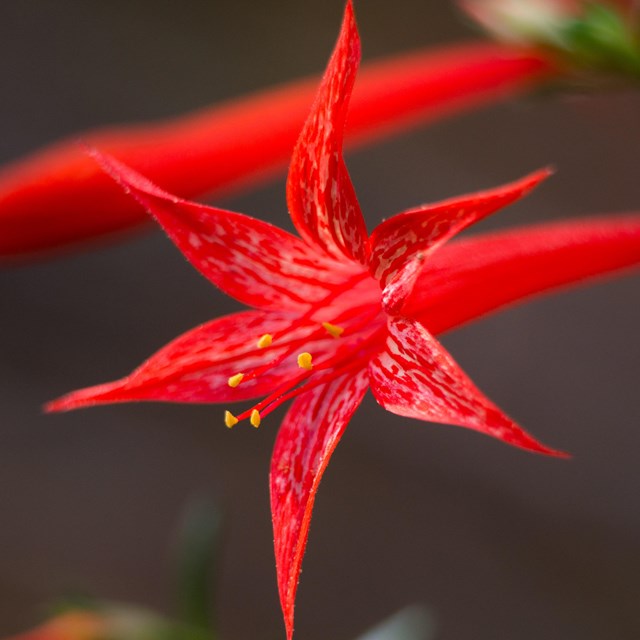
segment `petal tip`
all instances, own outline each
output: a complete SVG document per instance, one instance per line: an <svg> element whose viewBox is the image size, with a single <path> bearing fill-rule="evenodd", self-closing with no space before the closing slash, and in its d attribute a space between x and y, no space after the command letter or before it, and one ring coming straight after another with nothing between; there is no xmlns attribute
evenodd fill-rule
<svg viewBox="0 0 640 640"><path fill-rule="evenodd" d="M124 388L124 381L119 380L114 382L94 386L74 391L48 402L43 405L43 412L47 414L64 412L100 404L120 402L127 399L116 393Z"/></svg>
<svg viewBox="0 0 640 640"><path fill-rule="evenodd" d="M357 29L355 18L355 10L353 0L347 0L345 7L344 14L344 19L350 23Z"/></svg>
<svg viewBox="0 0 640 640"><path fill-rule="evenodd" d="M572 455L567 452L549 447L536 439L514 422L512 422L513 428L512 436L515 435L515 438L504 439L500 438L504 442L510 445L514 445L531 453L562 459L571 459Z"/></svg>
<svg viewBox="0 0 640 640"><path fill-rule="evenodd" d="M104 153L98 149L82 142L81 145L84 149L85 153L95 161L105 173L115 181L125 192L133 197L140 202L143 206L148 207L143 196L151 196L176 203L182 201L178 197L166 192L151 181L128 166L122 163L111 155Z"/></svg>
<svg viewBox="0 0 640 640"><path fill-rule="evenodd" d="M63 397L47 402L42 405L42 413L46 414L63 412L67 409L65 409L64 397Z"/></svg>
<svg viewBox="0 0 640 640"><path fill-rule="evenodd" d="M521 196L524 196L534 189L541 183L550 177L555 174L556 170L554 166L548 165L526 175L521 181L522 187L522 192Z"/></svg>
<svg viewBox="0 0 640 640"><path fill-rule="evenodd" d="M85 406L85 403L76 399L75 397L75 393L70 393L45 403L42 407L43 414L61 413L70 411Z"/></svg>
<svg viewBox="0 0 640 640"><path fill-rule="evenodd" d="M540 450L534 452L538 453L552 457L565 460L572 460L573 456L571 453L542 446Z"/></svg>
<svg viewBox="0 0 640 640"><path fill-rule="evenodd" d="M285 619L285 624L286 634L287 640L292 640L293 636L293 615L291 612L291 617Z"/></svg>
<svg viewBox="0 0 640 640"><path fill-rule="evenodd" d="M557 170L554 165L548 165L544 167L533 173L540 175L540 179L545 179L555 174Z"/></svg>

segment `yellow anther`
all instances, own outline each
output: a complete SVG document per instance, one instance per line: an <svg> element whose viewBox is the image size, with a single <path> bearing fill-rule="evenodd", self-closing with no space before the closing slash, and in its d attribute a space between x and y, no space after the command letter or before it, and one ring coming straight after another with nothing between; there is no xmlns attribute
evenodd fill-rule
<svg viewBox="0 0 640 640"><path fill-rule="evenodd" d="M322 325L325 330L334 338L339 338L342 334L344 332L344 328L337 326L327 322L323 322Z"/></svg>
<svg viewBox="0 0 640 640"><path fill-rule="evenodd" d="M233 388L237 387L242 381L244 377L244 373L238 373L228 378L228 385Z"/></svg>
<svg viewBox="0 0 640 640"><path fill-rule="evenodd" d="M254 409L251 414L250 418L250 422L253 427L257 428L260 426L261 420L260 414L258 410Z"/></svg>
<svg viewBox="0 0 640 640"><path fill-rule="evenodd" d="M311 354L307 352L302 352L304 353L299 354L297 358L297 362L299 367L307 370L311 370L313 366L312 363L312 358Z"/></svg>
<svg viewBox="0 0 640 640"><path fill-rule="evenodd" d="M234 425L238 423L238 419L231 412L227 411L225 411L224 418L225 424L228 428L232 428Z"/></svg>
<svg viewBox="0 0 640 640"><path fill-rule="evenodd" d="M270 334L263 334L259 339L257 345L259 349L265 348L271 345L272 343L272 335Z"/></svg>

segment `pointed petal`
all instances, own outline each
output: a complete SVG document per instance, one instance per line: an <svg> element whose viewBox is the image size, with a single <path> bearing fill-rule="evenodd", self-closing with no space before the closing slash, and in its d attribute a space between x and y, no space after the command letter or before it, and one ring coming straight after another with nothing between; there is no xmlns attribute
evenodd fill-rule
<svg viewBox="0 0 640 640"><path fill-rule="evenodd" d="M369 367L371 388L378 403L386 409L396 414L428 421L467 427L522 448L551 455L564 455L541 444L535 440L503 413L480 392L447 352L419 322L406 318L390 318L388 324L389 332L385 350L371 360Z"/></svg>
<svg viewBox="0 0 640 640"><path fill-rule="evenodd" d="M373 232L370 239L371 253L369 265L370 272L380 283L383 290L383 305L389 313L397 313L412 288L423 261L428 259L439 246L467 227L524 196L550 174L549 170L543 169L514 182L494 189L483 191L406 211L382 222Z"/></svg>
<svg viewBox="0 0 640 640"><path fill-rule="evenodd" d="M625 273L632 267L640 265L640 215L610 215L536 225L517 229L481 235L449 244L436 253L420 273L415 286L402 309L402 314L416 318L436 334L453 329L465 323L509 305L568 286Z"/></svg>
<svg viewBox="0 0 640 640"><path fill-rule="evenodd" d="M46 405L47 411L63 411L100 404L144 400L202 403L234 402L266 395L299 373L295 354L269 369L256 378L243 380L237 387L231 388L228 383L229 377L264 366L288 350L287 340L297 341L308 337L318 326L308 324L288 330L298 317L284 312L247 311L219 318L196 328L179 337L152 356L131 374L123 379L73 392ZM306 339L306 347L320 358L336 349L336 341L324 332L321 339ZM259 348L256 343L264 333L274 334L288 332L281 341L275 340L269 348Z"/></svg>
<svg viewBox="0 0 640 640"><path fill-rule="evenodd" d="M347 257L364 264L366 257L366 226L342 156L344 129L348 106L360 57L360 42L350 0L347 4L340 34L311 111L294 150L287 182L287 200L292 219L300 234L309 242L335 258Z"/></svg>
<svg viewBox="0 0 640 640"><path fill-rule="evenodd" d="M278 433L273 454L270 475L271 505L274 531L276 563L280 598L289 640L293 632L294 603L298 582L302 558L306 544L315 495L324 470L352 415L364 396L368 385L368 373L364 370L356 374L345 374L326 384L317 386L300 396L291 407Z"/></svg>
<svg viewBox="0 0 640 640"><path fill-rule="evenodd" d="M334 285L344 281L351 265L342 265L315 252L302 240L274 226L244 215L185 201L165 192L121 163L96 151L91 154L119 184L148 210L195 268L227 294L250 306L268 309L306 309L310 303L324 297L334 289Z"/></svg>

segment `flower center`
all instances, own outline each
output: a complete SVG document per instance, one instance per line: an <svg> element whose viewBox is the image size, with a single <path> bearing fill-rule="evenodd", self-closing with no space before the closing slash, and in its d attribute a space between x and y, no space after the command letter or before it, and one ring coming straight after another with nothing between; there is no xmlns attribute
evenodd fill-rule
<svg viewBox="0 0 640 640"><path fill-rule="evenodd" d="M254 379L282 364L297 362L297 367L288 379L257 404L236 416L229 411L225 411L225 425L230 428L240 421L248 418L251 424L257 428L263 418L285 402L318 385L329 383L337 377L364 367L373 353L377 350L384 335L385 315L381 309L378 283L367 281L366 274L357 277L353 278L344 286L311 308L284 331L256 336L257 348L267 350L277 350L278 355L264 364L250 371L239 372L229 377L228 384L232 389L249 380ZM290 339L290 331L308 326L302 338ZM331 322L320 318L331 314ZM353 305L353 299L362 303Z"/></svg>

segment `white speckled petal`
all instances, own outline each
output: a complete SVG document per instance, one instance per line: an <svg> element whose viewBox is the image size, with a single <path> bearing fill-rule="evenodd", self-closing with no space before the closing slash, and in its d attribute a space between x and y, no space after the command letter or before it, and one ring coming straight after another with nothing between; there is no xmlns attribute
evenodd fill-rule
<svg viewBox="0 0 640 640"><path fill-rule="evenodd" d="M315 250L301 239L267 223L244 215L185 201L163 191L135 172L113 159L99 154L95 154L102 165L120 184L148 210L186 257L204 276L230 296L250 306L266 309L302 309L326 296L360 267L350 262L338 262Z"/></svg>
<svg viewBox="0 0 640 640"><path fill-rule="evenodd" d="M388 322L388 334L385 350L371 360L369 367L371 389L378 403L386 409L396 414L428 421L466 427L528 450L554 455L562 455L537 442L481 393L437 340L417 321L405 318L390 318Z"/></svg>
<svg viewBox="0 0 640 640"><path fill-rule="evenodd" d="M319 332L317 323L300 324L297 315L285 312L252 310L221 317L197 327L177 338L157 352L129 375L121 380L75 391L47 405L48 411L62 411L100 404L141 400L205 403L228 403L268 395L276 388L297 376L300 371L296 359L297 349L281 362L269 367L269 363L292 350L289 344L304 341L305 347L319 359L331 356L335 351L338 342L323 331ZM257 377L243 380L239 386L232 388L228 385L228 378L239 373L246 373L266 365L267 369ZM280 339L276 338L268 348L259 348L257 344L260 337L266 333L273 334L285 333Z"/></svg>
<svg viewBox="0 0 640 640"><path fill-rule="evenodd" d="M351 4L348 2L340 35L324 76L313 106L294 150L287 182L287 200L292 219L300 234L311 244L337 260L346 257L362 264L366 263L367 241L366 226L342 156L343 135L348 106L360 58L360 42Z"/></svg>
<svg viewBox="0 0 640 640"><path fill-rule="evenodd" d="M308 531L315 495L325 468L351 417L363 398L368 386L368 376L366 369L354 374L345 374L326 384L317 386L300 396L291 407L278 433L272 459L270 478L271 501L276 562L279 589L288 637L292 635L294 604L302 558L307 541Z"/></svg>
<svg viewBox="0 0 640 640"><path fill-rule="evenodd" d="M383 222L374 230L370 238L371 252L369 263L370 272L384 290L383 299L385 309L392 314L398 313L405 299L410 292L423 262L440 246L462 230L523 196L549 175L549 170L541 170L512 183L494 189L476 193L413 209L394 216Z"/></svg>

